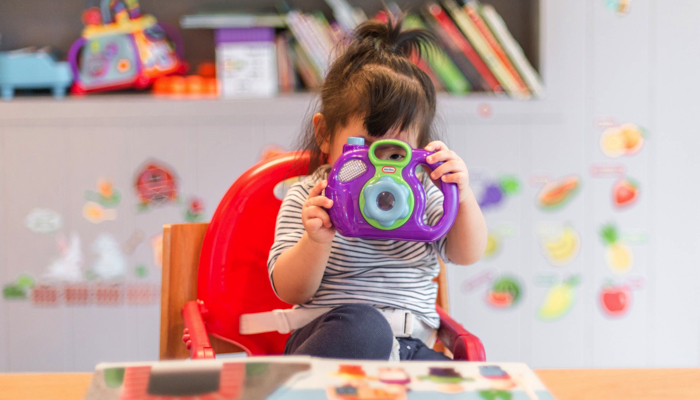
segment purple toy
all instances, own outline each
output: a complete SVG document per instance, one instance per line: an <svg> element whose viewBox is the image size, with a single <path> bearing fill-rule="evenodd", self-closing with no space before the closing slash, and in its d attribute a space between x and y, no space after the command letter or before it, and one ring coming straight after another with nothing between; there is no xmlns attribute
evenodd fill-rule
<svg viewBox="0 0 700 400"><path fill-rule="evenodd" d="M332 207L328 210L330 218L337 231L344 236L371 239L386 239L428 242L436 241L448 232L455 220L458 208L458 193L456 184L441 182L441 189L444 195L444 214L435 226L429 226L423 220L426 202L424 189L415 172L418 165L426 165L435 170L442 162L432 164L426 163L426 157L434 153L420 149L413 149L405 142L393 139L375 141L371 146L364 145L364 138L351 137L343 148L343 153L336 162L330 172L324 195L334 202ZM405 150L404 159L378 159L375 154L375 148L383 145L399 146Z"/></svg>

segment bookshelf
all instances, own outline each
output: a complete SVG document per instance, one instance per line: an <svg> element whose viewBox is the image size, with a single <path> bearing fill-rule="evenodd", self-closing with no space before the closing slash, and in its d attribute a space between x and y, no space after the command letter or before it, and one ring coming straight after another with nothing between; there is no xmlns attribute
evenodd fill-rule
<svg viewBox="0 0 700 400"><path fill-rule="evenodd" d="M3 2L0 6L0 51L32 46L51 46L61 55L65 55L72 42L79 36L82 29L80 18L84 4L75 2L60 4L54 2L48 3L41 0L28 0L24 2ZM540 71L540 0L482 0L482 3L492 5L503 18L516 41L520 44L525 55L536 71ZM204 9L223 9L250 12L275 12L275 0L256 1L252 0L206 2L199 0L141 0L141 9L146 13L151 13L161 21L177 27L181 16L195 13ZM186 59L193 68L203 61L214 60L214 39L212 30L201 29L181 30L186 50ZM324 0L297 0L288 2L292 7L296 7L305 12L320 10L328 17L332 16L332 11ZM353 0L352 4L363 9L370 17L382 8L381 2L371 0ZM395 0L403 10L415 10L425 4L426 0Z"/></svg>

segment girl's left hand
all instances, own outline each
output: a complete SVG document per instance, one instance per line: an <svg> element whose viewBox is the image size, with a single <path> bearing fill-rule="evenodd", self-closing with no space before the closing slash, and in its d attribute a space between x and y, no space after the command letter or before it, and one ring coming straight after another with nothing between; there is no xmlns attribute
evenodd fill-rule
<svg viewBox="0 0 700 400"><path fill-rule="evenodd" d="M469 183L469 174L465 163L455 152L451 150L441 141L435 141L428 144L424 149L428 151L435 151L436 153L429 156L425 159L431 164L443 161L444 163L430 173L430 177L434 183L440 180L451 183L455 183L458 185L459 201L461 203L473 195Z"/></svg>

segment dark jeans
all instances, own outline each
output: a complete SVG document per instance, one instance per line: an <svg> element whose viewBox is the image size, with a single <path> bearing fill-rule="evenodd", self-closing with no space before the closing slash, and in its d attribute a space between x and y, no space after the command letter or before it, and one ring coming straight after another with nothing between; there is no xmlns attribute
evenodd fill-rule
<svg viewBox="0 0 700 400"><path fill-rule="evenodd" d="M335 308L327 313L322 315L303 327L294 331L288 339L284 354L297 355L307 355L328 358L382 360L388 360L392 349L393 341L393 335L390 325L381 313L371 306L364 304L347 304ZM400 345L399 355L401 360L436 360L443 361L451 359L429 348L420 339L408 338L397 338Z"/></svg>

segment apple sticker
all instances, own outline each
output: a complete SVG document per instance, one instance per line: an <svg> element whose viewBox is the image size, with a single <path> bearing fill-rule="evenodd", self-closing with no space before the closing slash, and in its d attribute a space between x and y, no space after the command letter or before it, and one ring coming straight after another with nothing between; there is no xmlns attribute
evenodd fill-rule
<svg viewBox="0 0 700 400"><path fill-rule="evenodd" d="M629 309L631 301L631 293L629 285L620 285L606 284L601 289L599 297L601 308L605 315L612 317L620 317L626 314Z"/></svg>

